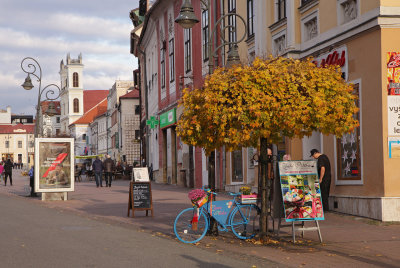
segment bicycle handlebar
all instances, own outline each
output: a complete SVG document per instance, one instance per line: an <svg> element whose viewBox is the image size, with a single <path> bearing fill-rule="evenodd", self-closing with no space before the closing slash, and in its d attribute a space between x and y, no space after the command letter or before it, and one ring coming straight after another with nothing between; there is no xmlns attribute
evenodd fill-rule
<svg viewBox="0 0 400 268"><path fill-rule="evenodd" d="M233 196L237 196L241 195L241 193L237 193L229 192L229 195Z"/></svg>

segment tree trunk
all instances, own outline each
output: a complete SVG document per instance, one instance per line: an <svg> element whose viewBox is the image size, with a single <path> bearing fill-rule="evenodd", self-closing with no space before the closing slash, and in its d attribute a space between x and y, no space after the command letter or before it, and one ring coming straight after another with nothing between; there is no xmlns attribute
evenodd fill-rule
<svg viewBox="0 0 400 268"><path fill-rule="evenodd" d="M267 205L268 199L267 183L268 159L268 144L266 138L260 138L260 150L259 163L260 167L259 180L259 184L261 204L260 227L260 241L266 241L267 233L267 211L268 203Z"/></svg>

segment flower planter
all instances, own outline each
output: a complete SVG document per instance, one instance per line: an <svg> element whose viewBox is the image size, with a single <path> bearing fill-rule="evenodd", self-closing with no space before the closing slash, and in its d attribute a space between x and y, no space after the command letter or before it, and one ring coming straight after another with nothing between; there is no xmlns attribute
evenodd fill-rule
<svg viewBox="0 0 400 268"><path fill-rule="evenodd" d="M241 195L241 203L244 204L256 204L258 199L258 195L256 194L253 194L249 195Z"/></svg>
<svg viewBox="0 0 400 268"><path fill-rule="evenodd" d="M207 195L205 196L199 200L193 202L192 200L193 205L195 205L199 208L205 204L206 202L207 204L208 199Z"/></svg>

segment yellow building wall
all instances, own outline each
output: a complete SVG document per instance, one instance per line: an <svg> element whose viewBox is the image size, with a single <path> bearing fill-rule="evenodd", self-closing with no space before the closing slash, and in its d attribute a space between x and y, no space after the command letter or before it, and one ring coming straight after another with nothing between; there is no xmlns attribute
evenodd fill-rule
<svg viewBox="0 0 400 268"><path fill-rule="evenodd" d="M383 134L383 141L381 145L383 148L383 155L385 178L385 187L384 192L386 197L400 196L400 174L399 170L400 162L400 158L389 158L388 154L388 143L387 139L388 135L388 124L387 101L387 73L386 58L387 52L400 52L400 29L381 29L382 37L381 45L382 47L380 55L382 59L381 66L382 70L381 77L381 82L382 110Z"/></svg>
<svg viewBox="0 0 400 268"><path fill-rule="evenodd" d="M346 186L331 184L331 194L339 195L362 196L384 196L384 180L385 174L382 160L384 156L382 145L383 138L382 133L382 81L383 77L381 69L381 39L379 29L365 34L346 43L348 54L348 66L349 77L348 81L352 81L357 79L361 79L361 114L362 120L361 124L362 148L362 159L363 185ZM328 152L331 160L332 170L336 174L334 165L335 161L333 152L335 144L332 137L324 138L324 151Z"/></svg>
<svg viewBox="0 0 400 268"><path fill-rule="evenodd" d="M381 6L396 7L400 6L400 4L398 0L380 0L380 2ZM372 3L372 1L377 2L379 2L379 0L367 0L369 1L365 1L367 2L371 1Z"/></svg>
<svg viewBox="0 0 400 268"><path fill-rule="evenodd" d="M319 33L322 34L338 26L337 23L337 1L327 0L320 0L319 5L316 7L320 10L318 12L319 20Z"/></svg>

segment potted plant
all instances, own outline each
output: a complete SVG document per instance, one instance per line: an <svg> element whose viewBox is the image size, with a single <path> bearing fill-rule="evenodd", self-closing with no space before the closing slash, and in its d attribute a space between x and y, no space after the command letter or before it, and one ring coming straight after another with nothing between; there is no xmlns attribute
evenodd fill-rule
<svg viewBox="0 0 400 268"><path fill-rule="evenodd" d="M257 201L258 195L255 193L251 194L251 187L249 186L241 186L239 190L242 195L241 196L241 203L244 204L257 203Z"/></svg>

